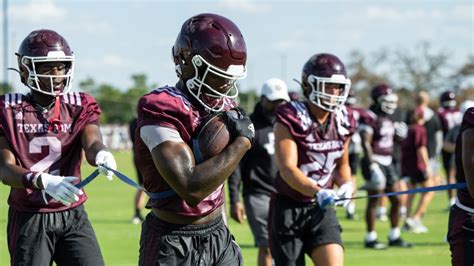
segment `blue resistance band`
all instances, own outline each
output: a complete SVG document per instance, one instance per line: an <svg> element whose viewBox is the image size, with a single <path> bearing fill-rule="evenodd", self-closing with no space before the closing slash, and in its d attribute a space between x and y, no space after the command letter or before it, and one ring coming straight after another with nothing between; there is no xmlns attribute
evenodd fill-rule
<svg viewBox="0 0 474 266"><path fill-rule="evenodd" d="M394 196L404 194L412 194L426 192L435 191L439 191L451 189L457 189L466 188L468 184L464 183L454 183L456 184L439 185L441 186L426 187L413 189L402 191L392 192L366 196L360 196L349 198L341 198L334 200L336 201L340 201L356 199L369 198L375 198L387 196Z"/></svg>
<svg viewBox="0 0 474 266"><path fill-rule="evenodd" d="M129 185L137 189L144 191L150 198L155 199L162 199L167 198L171 196L176 195L176 192L172 189L160 192L149 192L125 175L115 170L108 168L106 169L109 170L113 172L120 180ZM96 170L78 184L75 186L80 189L84 187L97 177L99 175L99 171L97 168Z"/></svg>

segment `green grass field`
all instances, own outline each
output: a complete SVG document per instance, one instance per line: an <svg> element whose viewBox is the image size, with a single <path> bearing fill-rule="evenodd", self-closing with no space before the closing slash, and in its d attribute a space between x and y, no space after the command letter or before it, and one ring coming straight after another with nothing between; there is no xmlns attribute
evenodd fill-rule
<svg viewBox="0 0 474 266"><path fill-rule="evenodd" d="M345 265L450 265L450 254L448 244L444 241L447 228L448 212L445 211L447 201L445 193L437 193L425 217L425 225L431 230L426 234L403 233L403 237L407 240L413 242L416 246L411 249L391 249L379 251L375 251L364 249L362 241L365 233L365 224L362 220L356 221L345 221L343 209L338 209L338 215L343 228L343 238L345 245ZM115 178L112 182L107 181L105 177L99 177L85 188L90 200L86 201L86 208L97 235L105 259L106 265L137 265L140 230L140 226L131 224L133 205L134 189ZM240 225L229 219L229 227L242 249L245 265L256 265L257 249L253 247L253 239L249 228L247 224ZM9 188L1 185L0 193L0 265L9 265L9 256L6 244L7 200ZM132 178L136 177L131 162L131 156L129 152L115 153L119 171ZM388 222L377 222L379 240L386 241L388 229ZM365 200L358 200L357 212L362 218L362 213L365 208ZM84 178L94 170L85 164L82 169ZM307 265L311 265L310 260L307 258Z"/></svg>

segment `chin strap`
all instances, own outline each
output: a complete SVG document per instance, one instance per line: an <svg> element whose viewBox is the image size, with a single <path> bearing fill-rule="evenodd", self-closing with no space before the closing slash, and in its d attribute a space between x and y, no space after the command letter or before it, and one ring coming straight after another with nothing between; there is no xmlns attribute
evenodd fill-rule
<svg viewBox="0 0 474 266"><path fill-rule="evenodd" d="M61 124L61 120L59 119L60 111L60 96L56 94L55 98L54 111L53 116L49 121L49 131L51 131L57 134L58 132L58 130Z"/></svg>

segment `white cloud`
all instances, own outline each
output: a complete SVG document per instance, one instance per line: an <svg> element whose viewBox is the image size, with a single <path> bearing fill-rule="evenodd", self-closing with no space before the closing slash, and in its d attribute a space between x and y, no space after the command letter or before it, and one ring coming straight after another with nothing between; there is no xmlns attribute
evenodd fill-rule
<svg viewBox="0 0 474 266"><path fill-rule="evenodd" d="M472 5L457 5L455 6L451 6L448 8L442 9L401 8L397 8L382 6L368 6L366 9L366 17L370 20L393 21L403 22L408 20L412 22L414 20L444 20L446 19L462 21L469 21L472 23Z"/></svg>
<svg viewBox="0 0 474 266"><path fill-rule="evenodd" d="M67 10L55 4L53 0L33 1L33 0L26 4L12 5L9 8L10 19L14 20L23 21L31 23L36 23L46 21L60 21L67 17Z"/></svg>
<svg viewBox="0 0 474 266"><path fill-rule="evenodd" d="M260 13L266 13L270 11L271 11L271 5L269 4L258 3L250 0L220 0L222 1L218 1L218 7L229 10L236 11L243 13L253 13L251 14Z"/></svg>

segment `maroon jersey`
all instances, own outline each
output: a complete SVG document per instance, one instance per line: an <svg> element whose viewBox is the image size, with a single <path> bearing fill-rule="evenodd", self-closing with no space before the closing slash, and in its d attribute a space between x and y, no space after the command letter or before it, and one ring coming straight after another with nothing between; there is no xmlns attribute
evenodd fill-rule
<svg viewBox="0 0 474 266"><path fill-rule="evenodd" d="M420 148L427 145L427 141L426 130L424 126L416 124L411 125L408 131L407 136L403 141L401 146L402 148L401 161L402 171L402 175L414 177L418 171L422 173L426 171L426 165L421 155L416 151Z"/></svg>
<svg viewBox="0 0 474 266"><path fill-rule="evenodd" d="M456 170L456 176L457 182L466 182L466 178L463 167L462 160L462 152L463 148L462 143L462 136L464 131L470 128L474 128L474 108L470 108L465 112L456 142L455 154ZM474 199L470 195L467 188L457 190L457 196L461 204L462 204L470 208L474 208Z"/></svg>
<svg viewBox="0 0 474 266"><path fill-rule="evenodd" d="M327 123L326 129L322 130L323 125L318 125L309 112L308 106L303 102L293 101L280 106L277 110L276 121L286 126L297 145L298 163L298 167L307 177L316 181L320 187L327 188L332 188L334 182L332 173L336 166L336 161L343 156L344 148L344 142L355 132L355 121L351 110L344 107L330 114ZM308 202L312 201L314 197L308 197L293 189L284 181L278 172L275 182L275 186L277 193L285 195L295 200L303 202Z"/></svg>
<svg viewBox="0 0 474 266"><path fill-rule="evenodd" d="M44 112L35 108L29 95L18 94L7 94L0 97L0 135L6 139L17 161L17 165L30 170L64 176L81 176L80 168L82 159L82 151L81 136L83 128L88 124L98 124L100 108L92 97L86 94L78 92L71 92L61 96L60 114L61 125L56 126L57 133L48 130L48 120L53 116L54 108ZM19 211L38 212L50 212L63 210L81 205L87 198L85 194L79 197L79 201L74 203L67 207L48 196L43 190L34 190L19 188L11 188L8 202L11 207ZM44 203L43 196L47 199L48 203Z"/></svg>
<svg viewBox="0 0 474 266"><path fill-rule="evenodd" d="M390 165L392 161L393 148L394 144L394 137L395 131L394 124L392 120L389 116L385 115L378 115L369 109L365 112L361 113L359 121L361 130L368 131L372 133L372 139L371 146L373 153L373 160L383 165Z"/></svg>
<svg viewBox="0 0 474 266"><path fill-rule="evenodd" d="M440 107L438 110L438 114L440 118L442 126L443 136L445 136L449 130L453 128L455 126L460 124L462 120L462 115L458 108L446 108Z"/></svg>
<svg viewBox="0 0 474 266"><path fill-rule="evenodd" d="M141 98L138 105L138 131L143 126L150 125L154 125L166 127L176 130L180 135L183 141L192 149L192 137L195 130L208 113L202 108L197 108L196 104L189 98L188 94L174 87L165 86L157 89ZM148 208L155 208L186 216L204 216L210 213L222 205L224 201L223 184L213 192L196 206L191 207L181 198L177 195L162 199L150 199L147 204ZM140 137L137 137L135 142L137 155L138 167L143 176L143 184L147 191L152 192L161 192L171 189L171 188L155 167L151 154L147 146L143 142ZM233 107L235 103L226 99L226 109Z"/></svg>

